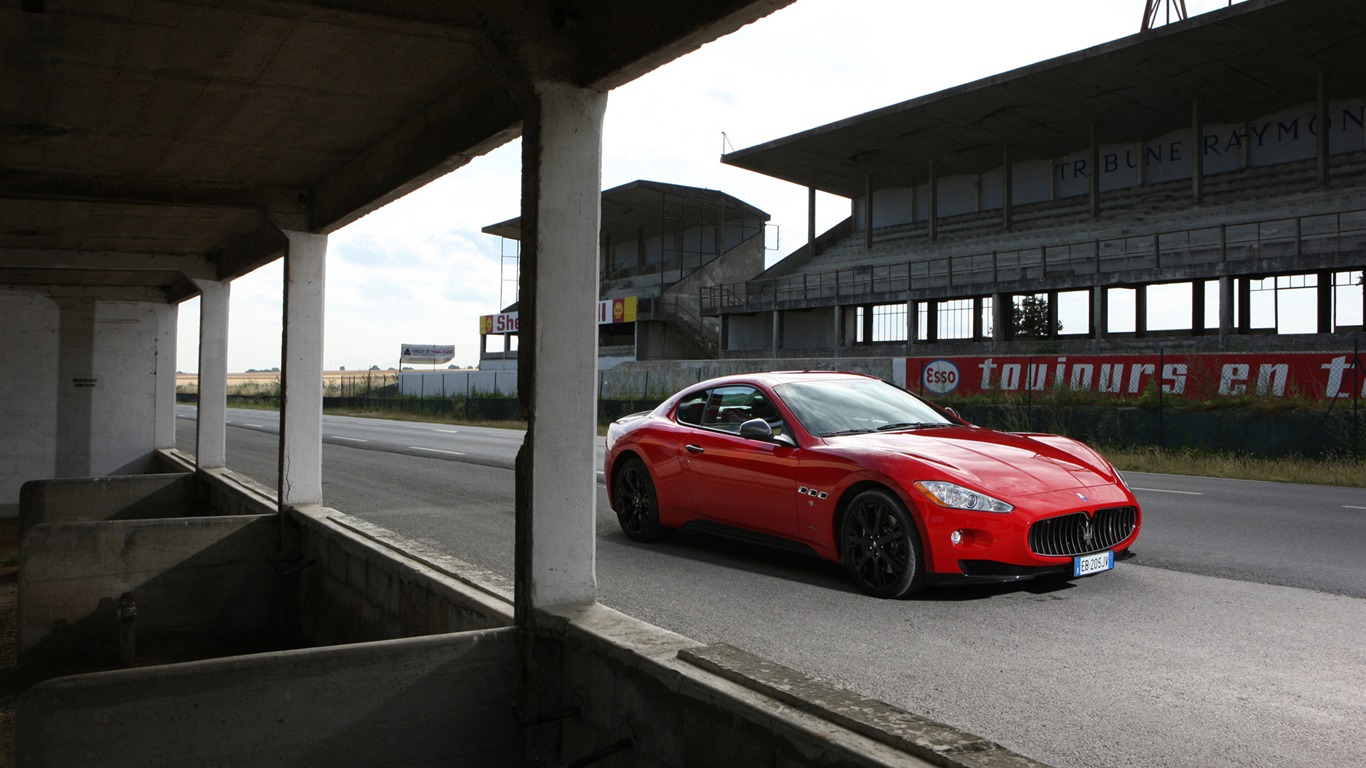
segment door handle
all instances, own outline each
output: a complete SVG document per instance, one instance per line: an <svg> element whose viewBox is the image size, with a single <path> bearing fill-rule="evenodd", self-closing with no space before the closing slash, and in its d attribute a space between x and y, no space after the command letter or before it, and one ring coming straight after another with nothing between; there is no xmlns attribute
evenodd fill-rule
<svg viewBox="0 0 1366 768"><path fill-rule="evenodd" d="M686 444L685 448L689 453L696 454L700 454L704 452L704 448L698 445L692 444Z"/></svg>

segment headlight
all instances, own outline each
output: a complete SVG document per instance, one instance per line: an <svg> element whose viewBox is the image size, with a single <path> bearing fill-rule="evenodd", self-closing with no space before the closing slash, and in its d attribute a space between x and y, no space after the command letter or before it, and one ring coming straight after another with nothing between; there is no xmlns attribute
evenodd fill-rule
<svg viewBox="0 0 1366 768"><path fill-rule="evenodd" d="M1013 510L1013 506L1005 502L949 482L941 481L920 481L913 484L933 502L941 506L949 508L997 513L1007 513Z"/></svg>

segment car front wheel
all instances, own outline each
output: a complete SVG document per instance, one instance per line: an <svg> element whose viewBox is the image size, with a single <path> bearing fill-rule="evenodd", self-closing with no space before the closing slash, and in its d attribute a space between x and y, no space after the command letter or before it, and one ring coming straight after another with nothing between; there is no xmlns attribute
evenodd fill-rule
<svg viewBox="0 0 1366 768"><path fill-rule="evenodd" d="M658 500L652 480L644 463L635 457L626 461L615 477L612 498L620 526L629 539L645 542L661 540L671 532L659 522Z"/></svg>
<svg viewBox="0 0 1366 768"><path fill-rule="evenodd" d="M860 492L850 503L843 518L840 533L841 559L853 581L864 593L881 598L900 598L920 590L925 583L924 570L918 533L905 507L899 499L884 489L876 488Z"/></svg>

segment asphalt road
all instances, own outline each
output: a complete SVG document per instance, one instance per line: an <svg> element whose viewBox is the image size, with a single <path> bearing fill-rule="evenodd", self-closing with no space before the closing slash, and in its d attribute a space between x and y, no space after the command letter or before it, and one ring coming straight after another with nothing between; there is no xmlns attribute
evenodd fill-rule
<svg viewBox="0 0 1366 768"><path fill-rule="evenodd" d="M1362 490L1137 474L1129 476L1144 507L1145 525L1135 557L1110 572L1060 585L941 589L907 601L878 601L854 592L840 567L815 560L684 533L656 546L630 543L620 532L600 490L597 508L599 601L700 642L726 642L850 689L976 733L1053 766L1330 766L1366 764L1366 584L1366 493ZM324 496L331 505L511 578L513 562L511 461L521 440L518 433L397 423L325 418ZM274 412L230 412L228 465L268 484L275 482ZM193 451L193 421L181 421L181 446Z"/></svg>

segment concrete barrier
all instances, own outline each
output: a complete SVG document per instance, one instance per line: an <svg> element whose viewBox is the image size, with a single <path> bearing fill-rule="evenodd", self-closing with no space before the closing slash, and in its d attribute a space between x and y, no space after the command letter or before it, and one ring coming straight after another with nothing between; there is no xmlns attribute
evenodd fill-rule
<svg viewBox="0 0 1366 768"><path fill-rule="evenodd" d="M131 593L136 603L136 635L143 640L177 634L204 634L245 637L274 634L278 576L274 566L279 535L275 516L235 516L144 520L51 523L33 526L22 539L19 569L19 652L22 661L51 656L100 658L119 655L120 621L116 611L121 595Z"/></svg>
<svg viewBox="0 0 1366 768"><path fill-rule="evenodd" d="M301 636L310 646L414 636L510 626L514 623L511 581L356 518L324 507L291 510L287 536L297 539L297 582L286 585L289 594L297 597Z"/></svg>
<svg viewBox="0 0 1366 768"><path fill-rule="evenodd" d="M423 766L509 766L521 764L514 706L521 685L517 646L518 630L508 629L272 653L57 678L33 687L19 702L14 733L16 765L28 768L149 768L174 765L265 766L326 766L330 768L365 768L382 765Z"/></svg>
<svg viewBox="0 0 1366 768"><path fill-rule="evenodd" d="M193 516L207 512L206 505L201 503L195 476L189 473L175 473L82 478L48 479L30 481L23 484L20 490L20 523L21 535L34 525L59 522L161 518Z"/></svg>

